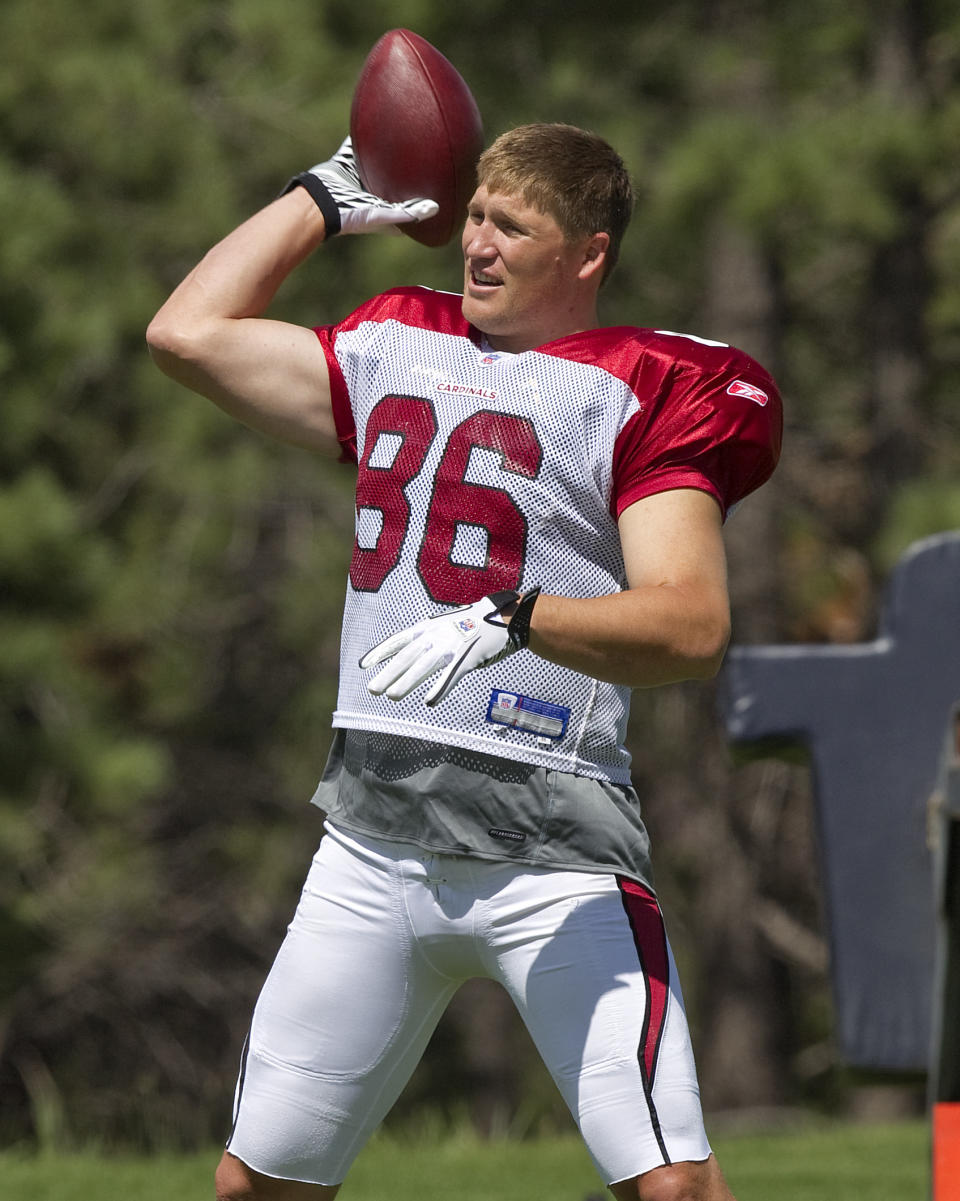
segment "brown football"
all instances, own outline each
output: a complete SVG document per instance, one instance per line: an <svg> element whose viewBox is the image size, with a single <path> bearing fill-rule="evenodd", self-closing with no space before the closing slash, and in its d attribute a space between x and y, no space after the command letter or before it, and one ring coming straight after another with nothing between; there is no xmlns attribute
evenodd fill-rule
<svg viewBox="0 0 960 1201"><path fill-rule="evenodd" d="M406 29L395 29L382 36L369 53L356 86L351 107L350 130L360 176L368 190L392 202L424 197L437 201L440 213L425 221L400 226L404 233L424 245L435 247L445 244L462 228L466 207L475 187L475 168L483 143L481 116L469 87L454 66L424 38Z"/></svg>

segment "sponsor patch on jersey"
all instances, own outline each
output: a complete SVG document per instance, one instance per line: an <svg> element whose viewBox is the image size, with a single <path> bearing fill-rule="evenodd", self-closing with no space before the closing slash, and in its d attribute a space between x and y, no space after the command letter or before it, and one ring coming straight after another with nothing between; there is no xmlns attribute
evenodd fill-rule
<svg viewBox="0 0 960 1201"><path fill-rule="evenodd" d="M763 407L767 405L769 398L767 393L758 387L748 382L738 379L731 383L726 390L729 395L744 397Z"/></svg>
<svg viewBox="0 0 960 1201"><path fill-rule="evenodd" d="M501 690L492 690L486 720L494 724L508 727L530 733L542 738L559 739L564 736L571 713L569 708L515 693Z"/></svg>

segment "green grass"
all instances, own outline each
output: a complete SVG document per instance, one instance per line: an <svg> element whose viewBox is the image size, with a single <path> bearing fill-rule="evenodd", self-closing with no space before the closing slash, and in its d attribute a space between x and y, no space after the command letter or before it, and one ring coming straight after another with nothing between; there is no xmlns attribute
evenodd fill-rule
<svg viewBox="0 0 960 1201"><path fill-rule="evenodd" d="M713 1140L720 1162L739 1201L926 1201L929 1196L929 1132L926 1123L913 1122L895 1125L838 1126L799 1134L745 1136Z"/></svg>
<svg viewBox="0 0 960 1201"><path fill-rule="evenodd" d="M928 1195L928 1132L924 1123L916 1122L881 1126L838 1126L793 1133L717 1137L712 1141L738 1201L924 1201ZM438 1201L454 1195L459 1201L578 1201L603 1192L586 1154L575 1137L482 1143L466 1133L438 1140L379 1137L360 1158L340 1196L346 1201ZM219 1153L144 1158L87 1154L27 1156L13 1151L0 1153L0 1180L6 1201L212 1201L212 1174Z"/></svg>

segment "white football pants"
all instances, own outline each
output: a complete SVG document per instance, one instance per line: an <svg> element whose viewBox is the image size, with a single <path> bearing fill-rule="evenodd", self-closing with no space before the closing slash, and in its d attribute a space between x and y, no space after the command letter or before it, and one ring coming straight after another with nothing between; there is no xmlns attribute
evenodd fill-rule
<svg viewBox="0 0 960 1201"><path fill-rule="evenodd" d="M490 977L507 988L568 1105L603 1180L613 1184L669 1162L705 1159L709 1154L682 997L658 906L650 891L615 875L545 869L463 856L431 855L416 848L328 829L307 878L297 910L256 1006L237 1090L235 1122L227 1149L251 1167L272 1177L339 1185L364 1142L389 1111L415 1068L444 1009L459 986L470 977Z"/></svg>

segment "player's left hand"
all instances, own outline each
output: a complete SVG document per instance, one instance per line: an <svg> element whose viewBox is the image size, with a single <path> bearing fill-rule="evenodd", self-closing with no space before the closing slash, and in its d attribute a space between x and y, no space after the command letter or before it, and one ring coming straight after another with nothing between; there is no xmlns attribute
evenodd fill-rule
<svg viewBox="0 0 960 1201"><path fill-rule="evenodd" d="M368 684L369 692L397 701L405 697L426 679L438 671L442 673L425 698L426 705L438 705L468 672L494 663L526 645L529 628L529 612L540 589L535 589L525 595L517 612L523 607L525 619L516 624L504 617L504 611L518 604L521 595L511 590L493 593L472 604L420 621L371 648L359 662L360 669L366 669L390 661Z"/></svg>

